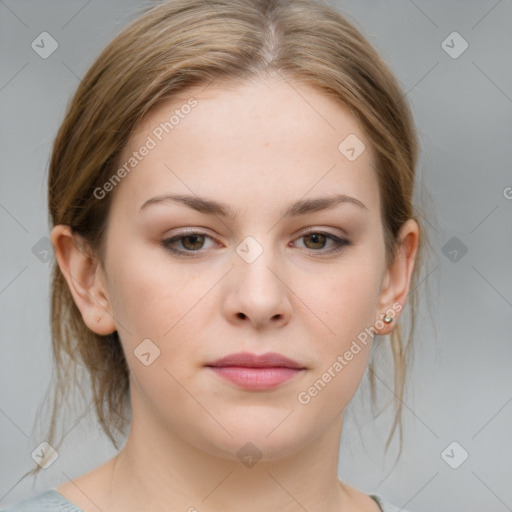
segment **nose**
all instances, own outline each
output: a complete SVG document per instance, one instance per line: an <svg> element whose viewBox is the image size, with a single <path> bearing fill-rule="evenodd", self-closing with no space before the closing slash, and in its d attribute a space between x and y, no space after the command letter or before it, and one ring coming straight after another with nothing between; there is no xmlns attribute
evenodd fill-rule
<svg viewBox="0 0 512 512"><path fill-rule="evenodd" d="M290 300L291 291L286 284L286 277L276 258L270 249L265 248L256 260L251 262L246 261L238 255L234 255L234 267L227 277L227 293L224 303L224 312L229 321L236 324L248 323L258 330L269 328L282 327L289 323L292 312L292 306Z"/></svg>

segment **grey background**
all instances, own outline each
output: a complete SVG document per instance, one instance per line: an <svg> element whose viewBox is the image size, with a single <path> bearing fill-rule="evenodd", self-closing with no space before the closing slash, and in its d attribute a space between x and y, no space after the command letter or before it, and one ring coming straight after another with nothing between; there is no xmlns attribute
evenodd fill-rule
<svg viewBox="0 0 512 512"><path fill-rule="evenodd" d="M512 59L512 2L508 0L463 1L349 0L333 2L363 31L397 75L411 103L422 144L419 181L425 192L417 196L437 253L427 266L422 287L431 286L432 318L422 314L409 390L404 401L404 455L395 466L396 441L385 456L383 448L390 424L389 412L371 422L361 391L351 405L342 439L339 477L367 492L378 492L397 505L411 511L512 511L512 379L511 364L512 254L511 220L512 206ZM2 262L0 278L1 345L0 456L0 505L7 505L95 468L117 453L99 432L92 413L78 423L77 417L69 418L68 434L55 463L36 480L20 478L34 463L29 455L43 439L32 425L41 426L39 408L51 375L48 292L50 263L44 262L45 238L49 233L46 199L46 178L51 145L71 94L98 53L131 18L140 1L76 1L0 0L0 64L1 152L0 221L2 237ZM60 45L51 56L44 60L30 47L33 40L46 30ZM468 42L468 49L454 60L440 45L455 30ZM452 469L440 455L453 440L460 444L446 459L455 464L464 449L470 456L458 469ZM391 392L382 381L378 390L386 400Z"/></svg>

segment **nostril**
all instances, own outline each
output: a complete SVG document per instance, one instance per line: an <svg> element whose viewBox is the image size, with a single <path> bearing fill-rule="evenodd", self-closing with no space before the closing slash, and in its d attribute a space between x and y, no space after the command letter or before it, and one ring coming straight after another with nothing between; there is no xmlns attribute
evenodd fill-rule
<svg viewBox="0 0 512 512"><path fill-rule="evenodd" d="M247 317L246 316L244 313L240 312L239 314L238 312L238 317L243 319Z"/></svg>

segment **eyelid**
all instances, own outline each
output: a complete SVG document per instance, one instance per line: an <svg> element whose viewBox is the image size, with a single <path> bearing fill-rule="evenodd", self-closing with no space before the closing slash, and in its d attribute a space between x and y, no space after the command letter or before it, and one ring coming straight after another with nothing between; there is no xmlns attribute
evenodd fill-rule
<svg viewBox="0 0 512 512"><path fill-rule="evenodd" d="M348 234L344 231L338 228L333 228L314 226L306 229L305 227L306 231L298 231L298 233L294 235L295 239L305 236L311 233L320 233L331 236L341 238L348 238ZM185 227L182 229L184 230L165 238L168 239L182 236L193 235L191 234L198 235L207 236L218 242L219 240L213 235L209 233L207 228L199 226L195 227ZM338 233L332 233L328 231L330 229L336 229Z"/></svg>
<svg viewBox="0 0 512 512"><path fill-rule="evenodd" d="M199 227L186 227L180 231L164 237L163 241L167 241L173 239L177 239L188 236L193 235L203 236L211 239L217 242L219 242L218 238L208 232L208 229L203 227L197 226Z"/></svg>
<svg viewBox="0 0 512 512"><path fill-rule="evenodd" d="M331 232L328 230L333 228L322 227L318 226L319 227L306 228L306 231L301 231L299 236L297 238L313 233L319 233L339 238L348 238L348 234L342 230L338 228L336 233Z"/></svg>

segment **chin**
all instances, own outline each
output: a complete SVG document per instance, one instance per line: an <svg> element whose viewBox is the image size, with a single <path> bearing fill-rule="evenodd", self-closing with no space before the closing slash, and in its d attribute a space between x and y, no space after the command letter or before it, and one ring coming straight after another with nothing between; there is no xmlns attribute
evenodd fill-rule
<svg viewBox="0 0 512 512"><path fill-rule="evenodd" d="M226 435L218 431L219 436L213 437L209 431L202 444L205 450L213 455L227 459L244 461L247 457L251 460L271 461L284 458L292 455L311 442L321 433L317 422L309 430L304 422L298 423L297 419L293 420L293 413L287 418L289 411L277 411L280 412L258 420L245 420L229 425L223 423L232 436Z"/></svg>

